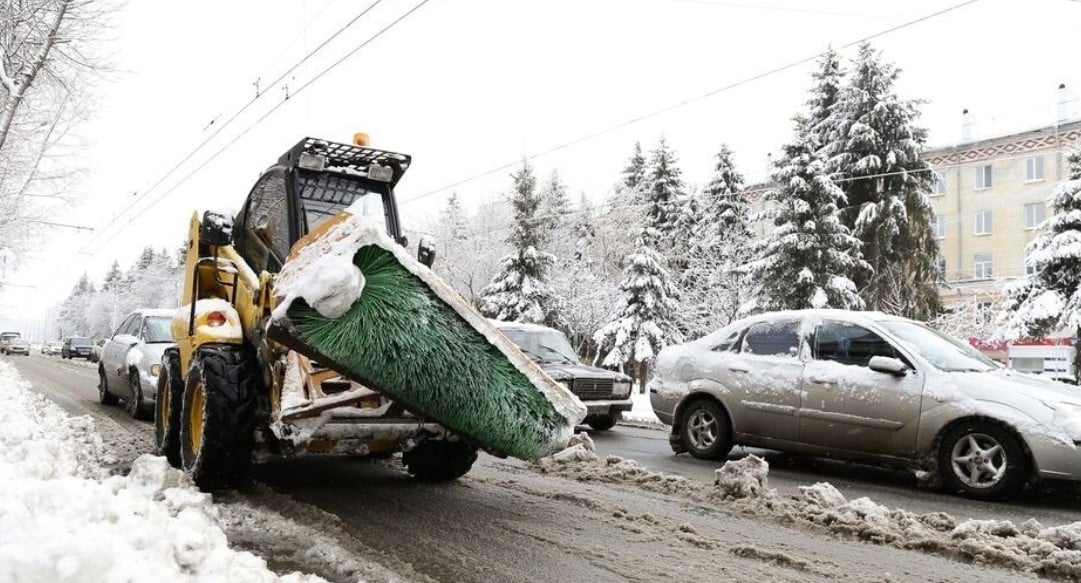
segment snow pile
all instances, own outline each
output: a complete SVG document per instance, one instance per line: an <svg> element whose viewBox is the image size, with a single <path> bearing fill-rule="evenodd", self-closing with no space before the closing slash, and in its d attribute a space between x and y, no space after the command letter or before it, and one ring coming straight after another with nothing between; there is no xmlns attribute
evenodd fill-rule
<svg viewBox="0 0 1081 583"><path fill-rule="evenodd" d="M715 472L715 484L718 493L722 499L739 499L763 495L769 491L767 476L768 472L768 463L754 455L750 455L739 460L727 462Z"/></svg>
<svg viewBox="0 0 1081 583"><path fill-rule="evenodd" d="M556 475L584 482L618 483L634 485L649 491L670 494L681 494L697 499L706 499L710 491L706 485L683 477L655 472L648 470L635 461L611 455L602 460L597 456L594 445L588 434L582 433L572 437L568 448L530 464L533 468L541 473Z"/></svg>
<svg viewBox="0 0 1081 583"><path fill-rule="evenodd" d="M165 459L144 454L134 461L129 475L108 477L100 462L101 444L88 417L70 418L44 398L31 393L10 364L0 364L0 488L0 581L35 582L86 581L270 581L311 582L323 579L294 573L280 578L255 554L230 550L209 495L198 492L181 472L169 467Z"/></svg>

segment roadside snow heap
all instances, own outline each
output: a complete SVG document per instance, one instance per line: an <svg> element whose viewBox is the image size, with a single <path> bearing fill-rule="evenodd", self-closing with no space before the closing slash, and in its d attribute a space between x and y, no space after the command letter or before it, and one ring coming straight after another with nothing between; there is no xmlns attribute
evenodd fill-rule
<svg viewBox="0 0 1081 583"><path fill-rule="evenodd" d="M89 417L70 418L52 403L33 393L9 363L0 363L0 581L18 583L77 581L206 581L311 583L324 579L295 573L280 578L268 569L264 560L250 553L230 550L209 495L199 493L181 473L169 467L164 458L144 455L135 460L128 476L109 476L101 464L102 446Z"/></svg>
<svg viewBox="0 0 1081 583"><path fill-rule="evenodd" d="M611 456L602 461L598 456L587 433L574 436L568 449L532 464L537 471L587 482L626 484L652 491L675 494L706 504L724 503L724 508L750 515L771 518L787 524L809 525L869 542L936 554L950 558L1035 573L1046 577L1081 581L1081 522L1047 528L1031 518L1018 526L1009 521L981 520L960 521L945 512L919 514L899 509L891 509L865 497L849 500L831 484L823 482L799 488L799 494L786 496L768 487L768 462L753 455L729 461L716 471L714 485L647 470L634 461Z"/></svg>

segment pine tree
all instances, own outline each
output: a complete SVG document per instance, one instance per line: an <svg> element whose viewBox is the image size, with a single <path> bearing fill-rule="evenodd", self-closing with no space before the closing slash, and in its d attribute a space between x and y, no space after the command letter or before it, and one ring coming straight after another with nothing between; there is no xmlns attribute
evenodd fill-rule
<svg viewBox="0 0 1081 583"><path fill-rule="evenodd" d="M646 227L655 231L659 238L657 242L660 250L667 251L678 244L675 237L679 227L680 204L685 195L685 188L675 153L667 145L663 136L651 154L642 191L642 196L645 203Z"/></svg>
<svg viewBox="0 0 1081 583"><path fill-rule="evenodd" d="M634 251L626 257L623 281L619 285L626 299L621 315L595 332L594 339L599 348L598 358L604 366L621 368L630 363L635 363L640 387L644 391L648 367L660 350L670 343L682 341L675 324L679 293L670 281L663 256L654 249L659 233L648 228L643 230L636 240Z"/></svg>
<svg viewBox="0 0 1081 583"><path fill-rule="evenodd" d="M528 162L524 160L521 169L513 175L514 187L511 202L514 209L514 228L508 242L512 245L513 251L502 259L500 269L482 293L480 309L485 316L501 320L543 324L558 327L559 321L555 300L547 284L548 273L554 262L554 257L541 249L544 239L543 226L538 214L540 198L536 192L536 179Z"/></svg>
<svg viewBox="0 0 1081 583"><path fill-rule="evenodd" d="M642 152L641 143L636 141L634 147L632 154L622 174L621 187L628 192L636 193L643 187L646 177L646 160Z"/></svg>
<svg viewBox="0 0 1081 583"><path fill-rule="evenodd" d="M755 245L756 259L748 265L749 274L759 285L759 297L746 308L756 311L814 308L861 309L865 306L852 279L870 268L860 257L859 242L839 219L838 211L845 201L844 192L831 180L826 159L820 150L806 118L796 118L796 136L784 149L784 156L778 163L778 169L772 178L780 187L768 193L766 199L774 204L766 214L775 227L770 234Z"/></svg>
<svg viewBox="0 0 1081 583"><path fill-rule="evenodd" d="M110 290L119 286L123 281L124 277L118 261L114 260L105 276L102 288L104 290Z"/></svg>
<svg viewBox="0 0 1081 583"><path fill-rule="evenodd" d="M456 192L452 192L446 204L441 222L445 228L445 235L455 240L462 240L466 239L468 231L466 225L465 213L460 200Z"/></svg>
<svg viewBox="0 0 1081 583"><path fill-rule="evenodd" d="M540 194L540 203L538 211L538 215L545 227L549 229L557 229L561 225L566 225L565 219L571 209L566 185L561 181L558 171L553 171Z"/></svg>
<svg viewBox="0 0 1081 583"><path fill-rule="evenodd" d="M835 106L841 93L844 79L844 72L840 57L834 50L830 49L818 60L818 70L812 73L813 84L810 93L810 97L806 103L808 111L808 127L820 146L829 144L833 130L831 123Z"/></svg>
<svg viewBox="0 0 1081 583"><path fill-rule="evenodd" d="M741 305L750 299L751 286L747 275L740 268L750 259L749 246L752 239L751 222L751 206L745 195L743 177L735 168L729 148L722 144L716 156L713 175L700 196L699 223L690 240L687 268L682 272L679 280L685 308L685 330L688 336L697 337L729 323L736 318Z"/></svg>
<svg viewBox="0 0 1081 583"><path fill-rule="evenodd" d="M155 253L152 246L146 246L142 251L136 265L136 269L145 269L153 263L155 259Z"/></svg>
<svg viewBox="0 0 1081 583"><path fill-rule="evenodd" d="M862 253L874 271L857 278L856 282L868 307L923 320L932 318L940 310L935 263L939 248L933 234L933 211L927 195L932 188L933 172L921 156L926 142L926 130L914 125L919 115L918 102L900 100L893 90L899 71L893 64L881 62L880 54L864 42L853 65L850 83L842 88L827 120L818 129L828 126L829 142L823 146L830 157L830 169L847 197L844 220L862 244Z"/></svg>
<svg viewBox="0 0 1081 583"><path fill-rule="evenodd" d="M1078 245L1081 240L1081 147L1068 156L1069 173L1067 179L1057 185L1049 200L1056 212L1040 226L1040 234L1026 247L1026 265L1034 269L1033 274L1006 287L1010 315L1003 335L1010 337L1026 336L1039 337L1063 329L1073 332L1081 339L1081 252ZM1081 378L1081 349L1075 353L1076 370Z"/></svg>

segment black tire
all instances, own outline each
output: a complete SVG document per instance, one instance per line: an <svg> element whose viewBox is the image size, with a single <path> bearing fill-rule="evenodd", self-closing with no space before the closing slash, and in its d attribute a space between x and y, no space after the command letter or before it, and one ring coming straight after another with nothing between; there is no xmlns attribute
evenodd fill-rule
<svg viewBox="0 0 1081 583"><path fill-rule="evenodd" d="M719 404L711 400L701 399L686 405L680 420L680 437L683 447L694 457L699 459L716 460L726 457L732 448L730 423L726 414Z"/></svg>
<svg viewBox="0 0 1081 583"><path fill-rule="evenodd" d="M241 488L249 485L254 437L258 374L254 362L242 349L230 347L202 347L196 354L190 367L184 391L184 404L180 424L180 448L182 467L202 491L207 492L232 487Z"/></svg>
<svg viewBox="0 0 1081 583"><path fill-rule="evenodd" d="M1031 472L1030 461L1020 440L1012 433L1000 425L990 422L978 420L969 420L954 426L943 437L938 448L937 457L939 473L947 490L980 500L1004 500L1015 496L1025 484Z"/></svg>
<svg viewBox="0 0 1081 583"><path fill-rule="evenodd" d="M424 482L442 482L454 480L466 474L471 468L478 456L478 449L468 443L437 440L431 440L422 442L412 449L403 453L403 461L409 474Z"/></svg>
<svg viewBox="0 0 1081 583"><path fill-rule="evenodd" d="M103 405L110 406L116 405L120 399L108 391L108 384L103 367L99 366L99 382L98 386L99 398L99 403Z"/></svg>
<svg viewBox="0 0 1081 583"><path fill-rule="evenodd" d="M616 425L621 415L619 413L614 415L594 415L588 416L585 420L588 425L593 429L597 431L607 431Z"/></svg>
<svg viewBox="0 0 1081 583"><path fill-rule="evenodd" d="M157 394L155 405L155 442L157 454L166 457L170 465L177 468L181 468L180 439L180 424L184 392L184 383L181 375L179 355L172 351L168 351L163 355L161 372L158 378Z"/></svg>
<svg viewBox="0 0 1081 583"><path fill-rule="evenodd" d="M131 417L137 420L143 420L148 418L147 412L146 408L142 405L143 393L140 379L136 371L129 371L129 392L131 396L127 399L125 408Z"/></svg>

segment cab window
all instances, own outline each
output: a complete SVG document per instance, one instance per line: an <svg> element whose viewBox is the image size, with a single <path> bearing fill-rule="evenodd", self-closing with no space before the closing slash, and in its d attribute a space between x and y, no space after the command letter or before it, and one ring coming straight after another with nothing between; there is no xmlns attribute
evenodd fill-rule
<svg viewBox="0 0 1081 583"><path fill-rule="evenodd" d="M279 271L291 248L290 237L289 214L285 169L275 168L263 176L253 189L249 197L248 203L237 222L240 226L235 244L238 252L256 273L264 270L274 273Z"/></svg>

